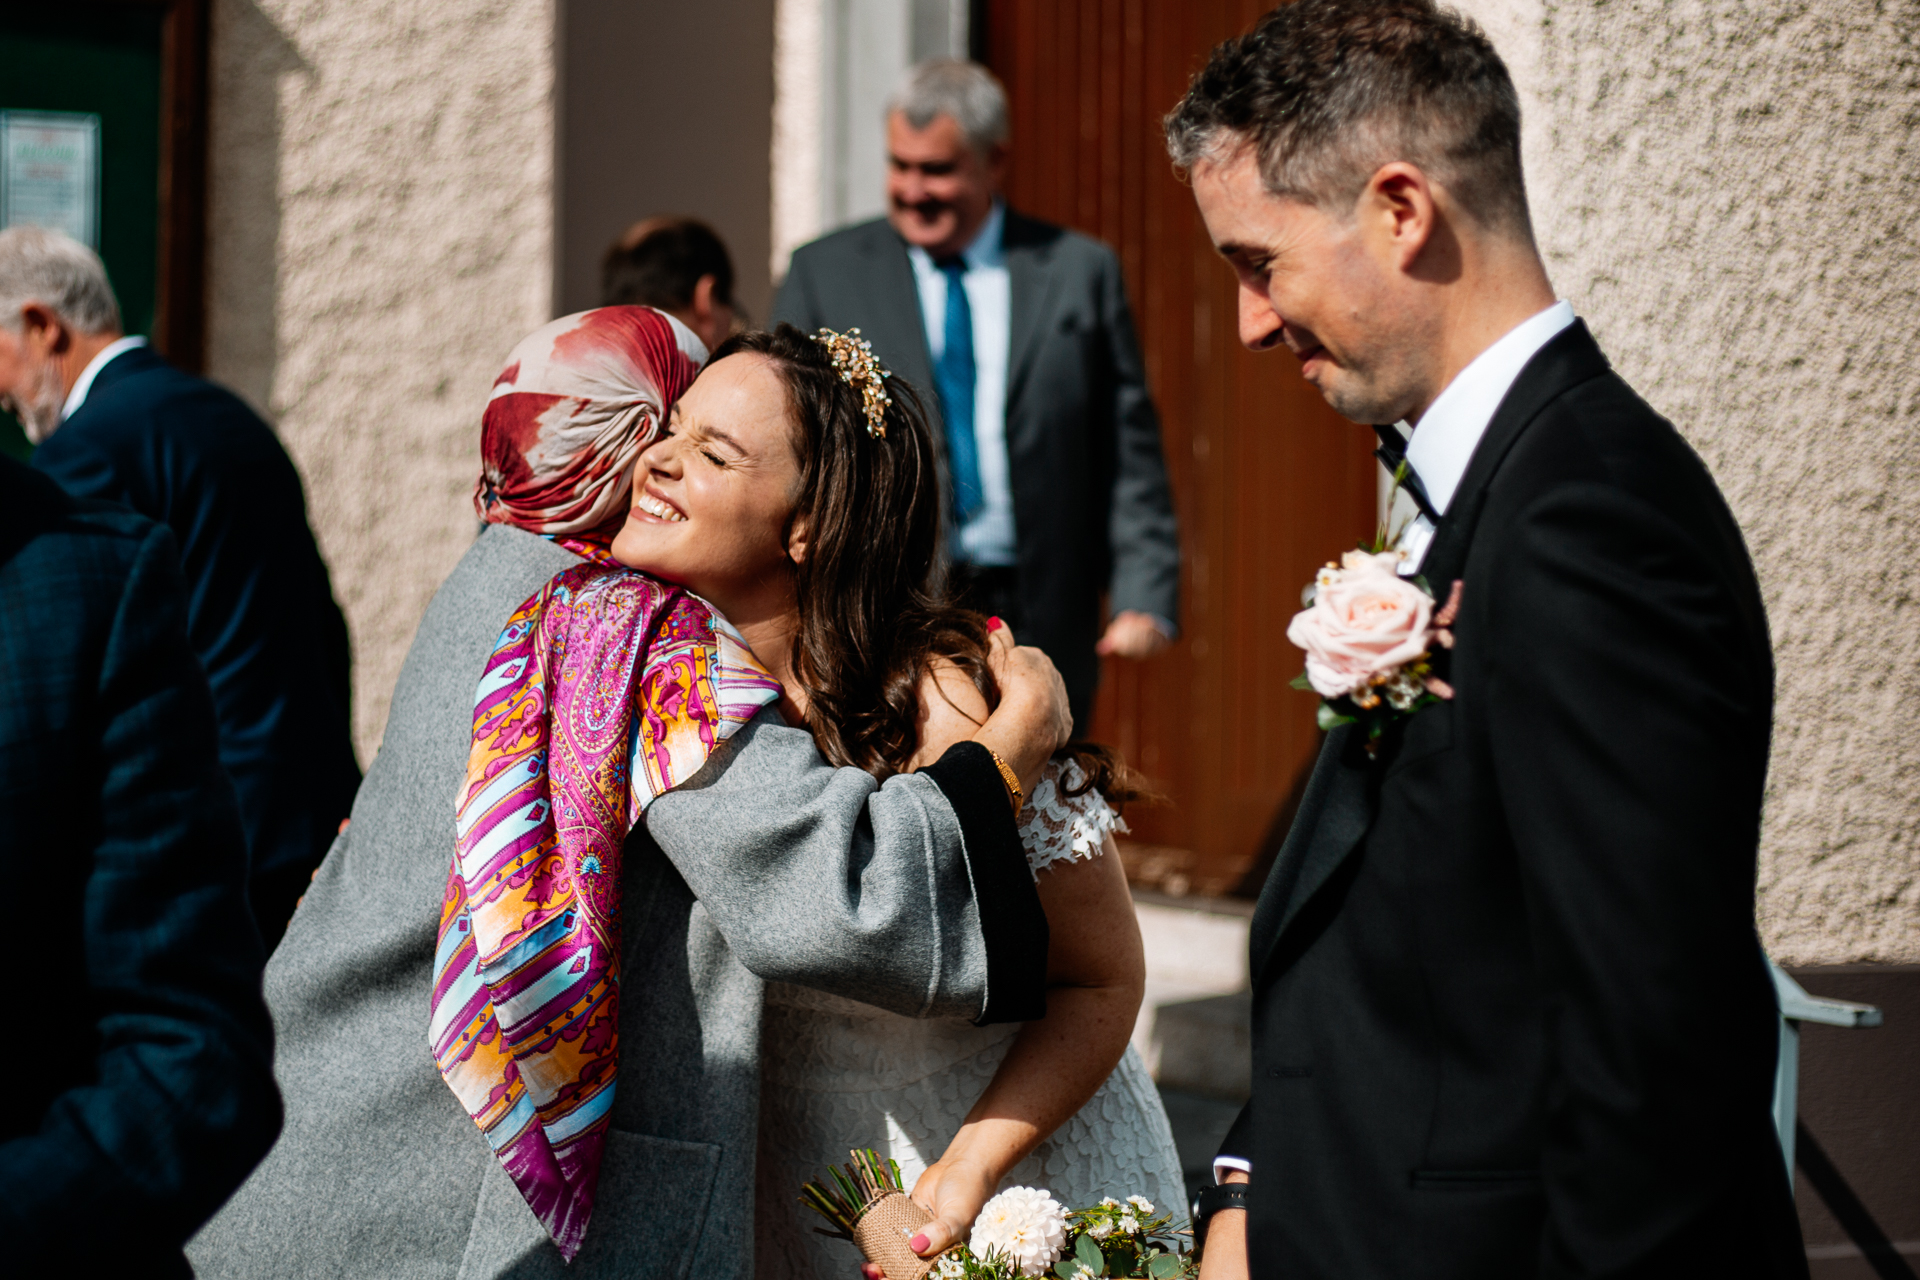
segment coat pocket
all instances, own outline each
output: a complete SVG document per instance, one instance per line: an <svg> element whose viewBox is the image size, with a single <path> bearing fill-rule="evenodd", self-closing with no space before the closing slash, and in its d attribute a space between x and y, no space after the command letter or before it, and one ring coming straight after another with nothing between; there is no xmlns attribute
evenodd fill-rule
<svg viewBox="0 0 1920 1280"><path fill-rule="evenodd" d="M1452 748L1454 738L1454 704L1449 700L1427 706L1414 713L1399 731L1399 740L1394 746L1384 777L1391 778L1415 761Z"/></svg>
<svg viewBox="0 0 1920 1280"><path fill-rule="evenodd" d="M702 1238L722 1151L717 1145L667 1139L615 1129L608 1130L591 1220L585 1242L569 1267L498 1163L491 1160L476 1208L476 1218L459 1274L460 1280L601 1280L688 1280ZM751 1242L729 1242L721 1247L749 1247Z"/></svg>

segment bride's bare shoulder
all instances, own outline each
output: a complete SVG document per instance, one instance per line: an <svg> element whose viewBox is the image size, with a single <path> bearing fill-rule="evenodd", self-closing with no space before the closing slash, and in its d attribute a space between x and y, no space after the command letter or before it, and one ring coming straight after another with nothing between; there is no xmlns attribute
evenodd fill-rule
<svg viewBox="0 0 1920 1280"><path fill-rule="evenodd" d="M950 659L936 659L919 683L919 745L909 767L917 769L935 761L955 743L971 739L988 717L989 711L986 699L965 669Z"/></svg>

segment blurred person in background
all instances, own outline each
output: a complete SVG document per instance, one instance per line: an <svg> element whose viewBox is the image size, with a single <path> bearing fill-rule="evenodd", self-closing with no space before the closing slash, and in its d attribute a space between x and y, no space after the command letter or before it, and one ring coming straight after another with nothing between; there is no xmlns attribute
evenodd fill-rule
<svg viewBox="0 0 1920 1280"><path fill-rule="evenodd" d="M1018 636L1051 656L1067 682L1078 733L1086 732L1102 654L1144 659L1165 647L1177 633L1179 551L1157 414L1149 396L1120 265L1107 245L1008 209L1001 193L1007 158L1007 105L1003 88L986 69L970 62L936 58L912 67L888 106L888 216L840 231L796 250L772 317L803 328L862 329L882 363L912 384L937 412L945 444L951 589L960 603L1008 622ZM1111 615L1102 628L1102 594Z"/></svg>
<svg viewBox="0 0 1920 1280"><path fill-rule="evenodd" d="M187 594L168 529L114 504L78 501L22 463L0 458L0 873L19 892L22 908L9 914L9 951L20 965L17 994L42 1012L15 1032L21 1041L0 1066L0 1274L190 1276L182 1243L226 1199L274 1142L281 1115L271 1072L272 1028L259 990L264 951L247 909L247 854L232 787L219 765L213 699L187 636Z"/></svg>
<svg viewBox="0 0 1920 1280"><path fill-rule="evenodd" d="M19 417L36 450L31 463L76 497L115 501L171 528L187 580L187 632L211 685L219 725L220 759L233 781L250 859L250 901L269 950L282 933L302 891L348 813L360 776L351 741L348 632L308 522L300 476L273 431L232 392L173 368L137 336L127 336L103 264L91 249L57 232L24 226L0 232L0 396Z"/></svg>
<svg viewBox="0 0 1920 1280"><path fill-rule="evenodd" d="M692 330L711 353L737 329L742 318L733 297L734 271L725 243L707 224L688 217L658 217L635 222L607 252L602 263L601 306L646 305L668 313Z"/></svg>

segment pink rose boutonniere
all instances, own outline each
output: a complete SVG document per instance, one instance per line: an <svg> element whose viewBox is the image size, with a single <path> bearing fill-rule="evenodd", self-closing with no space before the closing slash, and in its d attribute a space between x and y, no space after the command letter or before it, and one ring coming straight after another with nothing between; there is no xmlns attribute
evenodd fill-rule
<svg viewBox="0 0 1920 1280"><path fill-rule="evenodd" d="M1339 562L1326 565L1302 595L1307 607L1293 618L1287 638L1306 652L1306 671L1293 685L1320 694L1319 724L1324 729L1355 721L1366 723L1370 748L1392 721L1453 696L1453 689L1432 672L1432 651L1453 646L1450 627L1458 611L1461 586L1456 580L1445 606L1438 606L1423 580L1404 578L1397 571L1405 553L1391 549L1376 553L1364 549L1346 552Z"/></svg>

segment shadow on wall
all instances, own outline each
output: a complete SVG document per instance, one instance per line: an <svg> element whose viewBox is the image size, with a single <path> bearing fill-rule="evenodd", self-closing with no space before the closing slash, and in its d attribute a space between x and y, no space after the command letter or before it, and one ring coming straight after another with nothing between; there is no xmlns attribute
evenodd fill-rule
<svg viewBox="0 0 1920 1280"><path fill-rule="evenodd" d="M281 82L290 73L311 77L315 73L273 21L251 0L213 0L211 26L209 156L208 175L207 376L236 392L272 423L272 393L278 358L278 258L280 227Z"/></svg>

